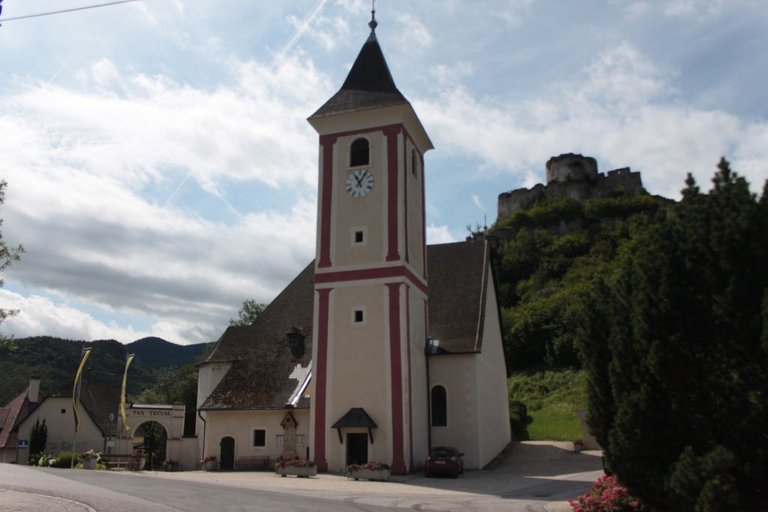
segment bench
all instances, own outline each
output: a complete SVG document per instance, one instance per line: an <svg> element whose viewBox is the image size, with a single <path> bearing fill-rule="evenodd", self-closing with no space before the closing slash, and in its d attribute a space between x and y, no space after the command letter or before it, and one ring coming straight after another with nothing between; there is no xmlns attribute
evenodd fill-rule
<svg viewBox="0 0 768 512"><path fill-rule="evenodd" d="M108 454L104 456L108 461L106 465L108 469L133 469L134 459L133 454Z"/></svg>
<svg viewBox="0 0 768 512"><path fill-rule="evenodd" d="M258 470L266 470L270 471L274 470L274 464L270 462L270 456L246 456L244 457L238 457L235 464L235 470L239 471Z"/></svg>

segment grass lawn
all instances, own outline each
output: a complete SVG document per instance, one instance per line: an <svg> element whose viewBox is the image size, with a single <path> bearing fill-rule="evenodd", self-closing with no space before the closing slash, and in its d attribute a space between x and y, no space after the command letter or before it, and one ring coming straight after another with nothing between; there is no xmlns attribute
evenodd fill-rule
<svg viewBox="0 0 768 512"><path fill-rule="evenodd" d="M525 372L512 375L508 380L509 396L510 401L520 401L526 404L532 421L528 426L528 432L531 440L546 440L573 441L581 438L580 422L576 417L576 411L586 409L586 387L584 373L576 370L549 370L537 372Z"/></svg>

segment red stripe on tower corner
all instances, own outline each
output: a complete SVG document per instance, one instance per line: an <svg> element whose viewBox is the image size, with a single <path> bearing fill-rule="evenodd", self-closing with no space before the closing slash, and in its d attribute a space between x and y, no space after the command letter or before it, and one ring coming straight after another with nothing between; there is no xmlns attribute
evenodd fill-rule
<svg viewBox="0 0 768 512"><path fill-rule="evenodd" d="M318 297L318 327L317 340L318 344L317 359L314 363L315 383L315 395L313 399L315 411L314 440L314 454L317 465L318 471L325 472L329 469L326 457L325 435L326 411L327 375L328 342L330 293L332 288L317 289Z"/></svg>
<svg viewBox="0 0 768 512"><path fill-rule="evenodd" d="M408 390L408 403L409 407L408 411L409 433L409 466L412 471L414 467L413 438L413 413L412 390L412 369L411 354L412 350L411 341L411 333L410 329L411 325L410 314L410 300L411 290L407 283L405 286L406 294L406 345L408 356L408 378L407 382Z"/></svg>
<svg viewBox="0 0 768 512"><path fill-rule="evenodd" d="M398 137L401 132L401 126L396 126L392 127L388 127L383 130L387 140L387 174L388 186L387 209L387 224L388 246L386 261L392 261L400 260L400 256L398 248L399 240L398 209L398 175L397 171L398 165Z"/></svg>
<svg viewBox="0 0 768 512"><path fill-rule="evenodd" d="M331 218L333 179L333 147L338 137L335 135L325 135L320 137L320 144L322 148L322 158L320 174L321 178L321 207L319 223L320 223L319 257L318 266L322 268L331 266L330 250L331 248Z"/></svg>
<svg viewBox="0 0 768 512"><path fill-rule="evenodd" d="M401 325L400 318L400 288L403 283L392 283L387 285L389 293L389 314L390 348L392 415L392 443L393 459L391 468L392 474L404 474L408 471L405 465L403 453L404 449L402 385L401 344L400 329Z"/></svg>

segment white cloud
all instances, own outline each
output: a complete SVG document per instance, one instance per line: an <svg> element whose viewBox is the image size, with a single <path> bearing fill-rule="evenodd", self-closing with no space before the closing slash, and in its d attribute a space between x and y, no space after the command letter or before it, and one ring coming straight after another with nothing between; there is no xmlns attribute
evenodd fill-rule
<svg viewBox="0 0 768 512"><path fill-rule="evenodd" d="M486 211L482 204L481 200L477 194L472 194L472 201L475 206L482 211Z"/></svg>
<svg viewBox="0 0 768 512"><path fill-rule="evenodd" d="M404 13L398 15L396 19L400 25L399 29L399 33L397 37L397 43L404 48L408 48L411 51L422 51L432 45L434 39L427 27L411 14Z"/></svg>
<svg viewBox="0 0 768 512"><path fill-rule="evenodd" d="M4 178L9 182L3 235L9 240L23 243L28 253L8 274L32 289L46 289L66 302L91 303L100 308L154 319L156 332L166 332L182 343L214 340L246 297L267 303L308 262L314 252L316 155L316 139L303 118L320 104L327 80L310 62L288 57L276 65L231 61L234 83L211 90L199 89L158 76L127 74L104 58L79 75L86 92L41 82L26 83L18 93L0 95L0 153L4 154ZM132 328L100 323L84 314L63 320L71 312L38 299L24 306L30 310L10 323L26 333L40 327L55 335L78 332L82 338L133 336ZM204 218L206 200L228 202L224 186L239 183L264 184L268 189L279 189L293 201L278 212L256 207L236 212L234 224ZM188 170L190 181L208 193L194 211L178 209L168 198Z"/></svg>
<svg viewBox="0 0 768 512"><path fill-rule="evenodd" d="M451 234L449 229L446 225L438 226L431 224L427 226L427 244L434 244L449 243L457 241L455 237Z"/></svg>
<svg viewBox="0 0 768 512"><path fill-rule="evenodd" d="M13 332L18 337L47 335L53 333L62 338L77 340L114 339L127 344L150 334L138 331L131 328L122 328L115 323L105 324L76 308L63 305L57 305L48 298L36 295L25 297L7 290L0 290L0 300L4 307L10 307L19 310L18 314L5 320L2 331Z"/></svg>
<svg viewBox="0 0 768 512"><path fill-rule="evenodd" d="M515 25L522 23L525 12L531 7L535 0L506 0L502 8L498 14L506 21L510 24Z"/></svg>
<svg viewBox="0 0 768 512"><path fill-rule="evenodd" d="M625 42L600 55L584 74L541 93L536 99L511 103L497 97L479 98L461 86L446 86L432 99L415 102L437 146L455 154L469 153L480 159L488 171L511 172L530 182L530 169L542 169L536 181L542 182L544 162L551 156L571 151L596 157L604 170L627 166L642 170L645 187L655 193L677 198L687 172L692 172L700 182L708 182L720 157L732 158L735 169L760 187L766 170L757 168L768 160L768 148L764 138L766 122L744 122L728 112L699 110L676 97L672 74L663 72L635 48Z"/></svg>
<svg viewBox="0 0 768 512"><path fill-rule="evenodd" d="M664 13L669 16L686 18L689 17L709 17L719 14L724 7L735 2L733 0L666 0L663 2Z"/></svg>

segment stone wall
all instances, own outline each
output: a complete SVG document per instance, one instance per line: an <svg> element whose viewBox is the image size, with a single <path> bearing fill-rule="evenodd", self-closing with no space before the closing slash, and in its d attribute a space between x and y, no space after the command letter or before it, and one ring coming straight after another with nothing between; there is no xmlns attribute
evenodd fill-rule
<svg viewBox="0 0 768 512"><path fill-rule="evenodd" d="M498 205L497 222L520 210L527 209L542 200L551 199L571 198L583 201L594 198L608 197L619 191L629 195L637 194L644 191L640 172L633 172L627 167L603 173L598 172L597 161L590 157L570 153L551 158L546 165L547 185L538 184L529 189L522 188L503 193L498 196Z"/></svg>

